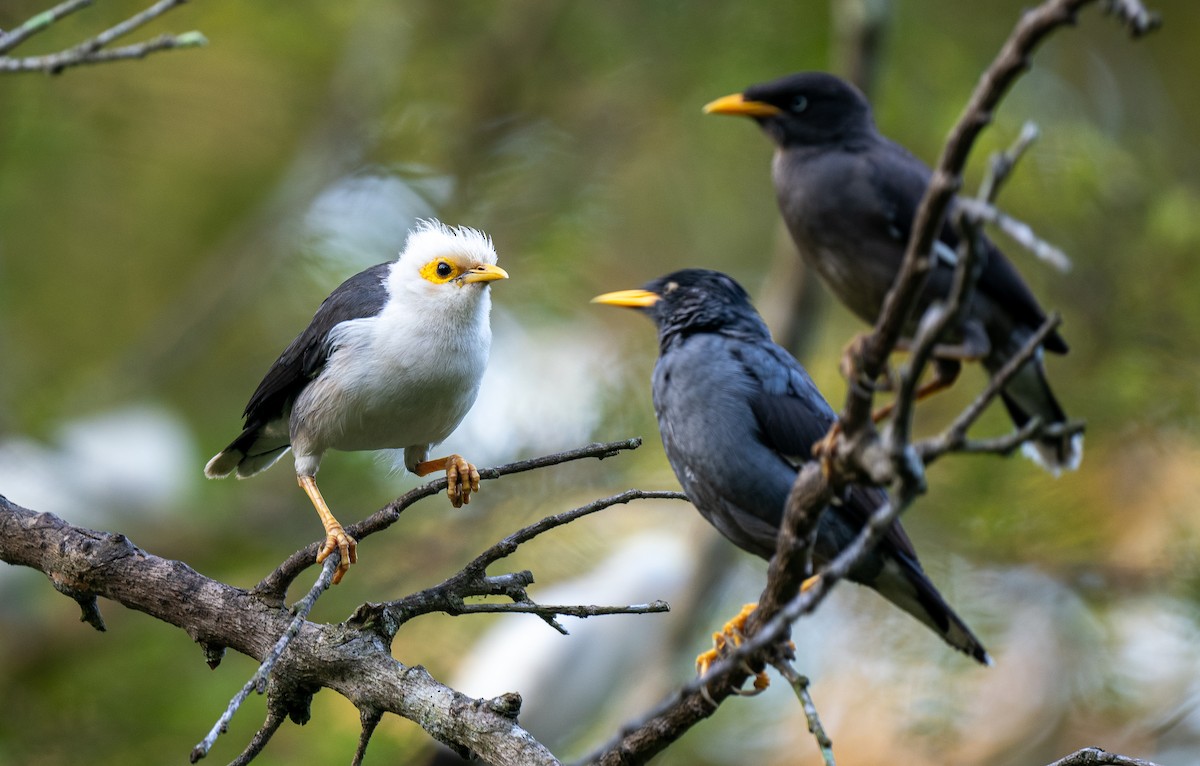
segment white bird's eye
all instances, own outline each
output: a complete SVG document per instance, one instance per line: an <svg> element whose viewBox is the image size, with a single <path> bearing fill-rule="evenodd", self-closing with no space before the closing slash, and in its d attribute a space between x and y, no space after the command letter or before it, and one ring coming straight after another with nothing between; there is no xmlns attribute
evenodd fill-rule
<svg viewBox="0 0 1200 766"><path fill-rule="evenodd" d="M793 99L791 106L791 111L795 113L803 112L808 107L808 99L802 95L796 95Z"/></svg>
<svg viewBox="0 0 1200 766"><path fill-rule="evenodd" d="M668 294L674 291L679 287L678 283L674 281L670 281L665 285L664 290L664 294Z"/></svg>
<svg viewBox="0 0 1200 766"><path fill-rule="evenodd" d="M450 281L459 275L460 271L458 267L453 263L443 258L437 258L424 265L420 270L421 275L427 280L435 284L440 284Z"/></svg>

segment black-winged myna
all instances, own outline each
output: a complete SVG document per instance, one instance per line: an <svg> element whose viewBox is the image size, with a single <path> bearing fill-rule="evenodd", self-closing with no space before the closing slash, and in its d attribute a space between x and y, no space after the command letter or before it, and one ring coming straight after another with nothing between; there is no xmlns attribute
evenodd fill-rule
<svg viewBox="0 0 1200 766"><path fill-rule="evenodd" d="M855 87L828 73L810 72L783 77L706 104L706 113L748 116L756 121L777 147L771 170L781 214L801 255L842 303L866 322L875 322L902 261L916 210L932 173L924 163L877 131L868 102ZM978 360L994 375L1047 318L1013 264L988 240L981 276L955 337L936 349L935 381L924 389L929 392L950 384L957 375L963 360ZM1066 423L1066 416L1047 383L1040 351L1005 388L1000 396L1018 428L1037 415L1046 426ZM936 263L928 279L913 322L930 302L949 293L959 237L953 226L943 224L935 247ZM1025 453L1052 473L1077 468L1082 455L1082 433L1049 437L1024 444ZM1056 330L1044 341L1043 350L1063 354L1068 348Z"/></svg>
<svg viewBox="0 0 1200 766"><path fill-rule="evenodd" d="M423 220L410 234L397 260L376 265L346 280L322 303L308 327L285 349L266 374L246 406L244 431L205 466L208 478L249 477L267 469L291 447L298 481L318 512L328 537L316 560L321 563L336 549L341 559L333 580L338 583L356 558L356 544L329 510L314 479L326 450L403 449L406 469L420 476L445 470L448 478L447 494L455 507L461 506L480 485L476 468L457 454L429 461L429 449L449 436L474 404L491 347L489 282L509 276L496 265L497 256L490 238L476 230Z"/></svg>
<svg viewBox="0 0 1200 766"><path fill-rule="evenodd" d="M653 280L642 289L613 292L592 299L596 303L639 308L657 324L660 353L652 377L653 402L666 455L687 496L704 517L735 545L766 560L772 558L789 491L802 464L812 458L812 447L832 426L836 415L800 364L775 342L742 287L724 273L690 268ZM951 646L984 663L991 663L984 648L924 574L908 536L897 520L874 549L849 573L849 579L871 588L933 630ZM814 552L814 565L819 568L853 540L869 516L887 497L877 488L852 486L841 500L831 505L822 516Z"/></svg>

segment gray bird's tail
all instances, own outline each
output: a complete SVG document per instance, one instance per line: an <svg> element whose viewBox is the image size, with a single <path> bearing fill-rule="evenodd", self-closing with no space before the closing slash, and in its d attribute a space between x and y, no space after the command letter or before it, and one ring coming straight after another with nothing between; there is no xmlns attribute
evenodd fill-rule
<svg viewBox="0 0 1200 766"><path fill-rule="evenodd" d="M945 601L932 583L917 564L888 557L884 566L884 570L870 586L891 602L911 615L939 635L952 647L970 656L984 665L992 666L992 661L986 650L970 629Z"/></svg>
<svg viewBox="0 0 1200 766"><path fill-rule="evenodd" d="M211 479L224 478L235 472L238 478L248 478L270 467L290 448L290 440L285 431L281 434L275 434L269 426L258 425L248 427L228 446L209 461L204 470L205 476Z"/></svg>
<svg viewBox="0 0 1200 766"><path fill-rule="evenodd" d="M1051 390L1047 381L1040 351L1010 381L1001 394L1001 398L1015 426L1019 429L1033 417L1038 415L1046 425L1059 425L1067 423L1067 417ZM1077 470L1082 458L1083 444L1082 432L1069 435L1048 437L1026 442L1022 447L1023 454L1057 477L1064 470ZM990 373L995 374L1002 365L1003 360L994 360L990 358L983 362Z"/></svg>

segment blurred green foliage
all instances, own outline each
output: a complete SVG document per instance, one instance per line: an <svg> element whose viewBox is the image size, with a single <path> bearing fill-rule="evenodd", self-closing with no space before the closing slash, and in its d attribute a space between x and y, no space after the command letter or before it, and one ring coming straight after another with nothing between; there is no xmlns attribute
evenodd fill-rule
<svg viewBox="0 0 1200 766"><path fill-rule="evenodd" d="M62 423L131 404L153 403L179 415L207 456L236 434L240 410L263 371L337 282L364 266L312 231L313 203L344 179L398 178L422 201L395 218L430 213L492 233L512 280L494 291L495 311L555 334L532 365L555 365L555 352L576 344L622 370L609 389L574 406L605 409L596 438L647 437L637 456L489 485L466 513L427 504L360 550L363 562L318 607L316 619L341 620L362 600L394 597L446 575L500 536L548 512L632 485L674 486L658 446L646 383L656 348L642 319L587 306L588 297L689 265L724 269L759 294L782 235L767 172L771 148L751 124L701 116L706 101L788 71L826 68L832 54L827 3L663 0L349 3L261 0L253 3L190 2L144 31L203 31L210 46L52 76L9 75L0 82L0 438L50 442ZM1136 45L1094 8L1044 46L984 137L968 174L976 182L987 152L1005 146L1028 119L1043 133L1000 198L1002 206L1071 255L1075 268L1065 276L1008 247L1045 307L1061 310L1071 355L1048 363L1067 411L1090 424L1083 469L1055 481L1018 459L948 459L931 471L931 492L905 522L932 560L958 555L981 567L1033 566L1100 604L1118 595L1172 595L1196 605L1200 437L1200 144L1197 140L1200 6L1190 0L1160 0L1165 28ZM230 656L215 674L181 632L107 604L108 634L78 625L71 605L30 572L7 570L0 581L0 764L149 763L182 759L253 667L247 658ZM891 12L875 101L880 128L931 163L978 76L1014 24L1024 0L897 0ZM320 529L285 465L248 483L204 483L199 461L185 492L150 516L114 509L98 524L223 580L247 587ZM626 509L539 542L513 561L549 582L579 574L623 531L674 517L670 511ZM357 735L358 713L328 691L316 698L313 731L285 726L257 763L347 761ZM339 455L328 461L321 485L344 521L359 519L411 484L367 457ZM431 618L410 625L397 640L396 656L445 676L491 619ZM832 402L841 402L838 352L860 325L828 301L805 361ZM77 12L13 53L58 51L142 8L140 1L118 0ZM391 718L376 736L369 762L402 762L427 744L418 727ZM976 371L920 413L927 431L953 416L983 380ZM259 705L237 717L216 758L230 758L258 725ZM0 28L9 28L45 7L34 0L11 0L0 7ZM549 438L512 445L512 457L576 446ZM391 258L403 239L386 233L374 261ZM1006 420L986 418L980 432L1000 433Z"/></svg>

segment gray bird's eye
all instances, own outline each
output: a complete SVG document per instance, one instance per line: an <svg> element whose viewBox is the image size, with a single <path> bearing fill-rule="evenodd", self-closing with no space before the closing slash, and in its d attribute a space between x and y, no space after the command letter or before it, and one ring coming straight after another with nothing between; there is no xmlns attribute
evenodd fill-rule
<svg viewBox="0 0 1200 766"><path fill-rule="evenodd" d="M452 268L449 263L442 261L437 264L436 268L436 272L439 277L446 278L450 276L452 272Z"/></svg>
<svg viewBox="0 0 1200 766"><path fill-rule="evenodd" d="M808 99L802 95L798 95L794 97L791 106L791 111L798 113L802 112L808 107Z"/></svg>

